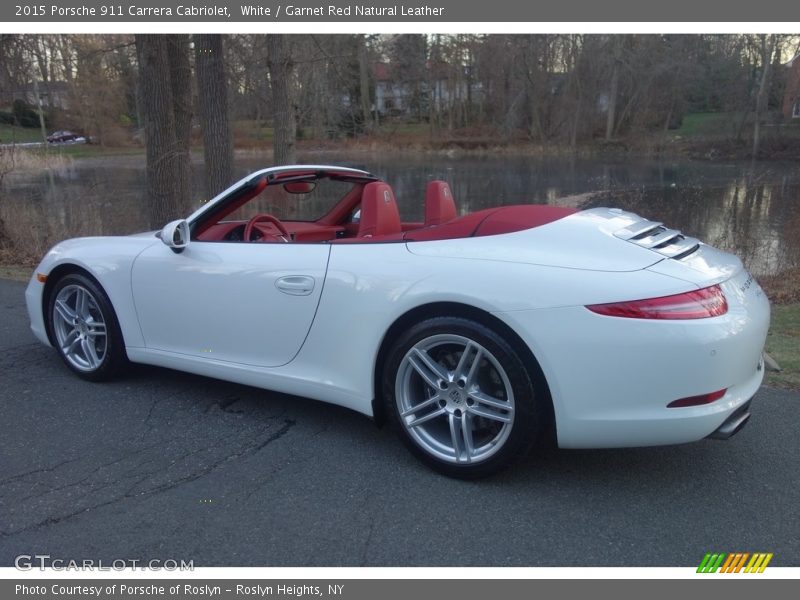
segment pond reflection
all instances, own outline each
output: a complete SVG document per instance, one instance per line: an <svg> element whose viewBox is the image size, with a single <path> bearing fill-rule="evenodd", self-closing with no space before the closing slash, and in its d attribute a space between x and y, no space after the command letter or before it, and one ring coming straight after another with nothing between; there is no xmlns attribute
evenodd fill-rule
<svg viewBox="0 0 800 600"><path fill-rule="evenodd" d="M461 213L504 204L525 203L570 203L563 198L588 193L572 202L581 207L616 206L635 212L739 255L755 274L772 274L800 264L800 173L794 163L751 163L670 162L647 160L609 162L596 159L549 159L518 157L449 158L436 156L402 157L377 156L364 160L338 161L330 155L302 155L303 162L343 164L364 168L387 180L394 187L404 221L422 221L425 184L433 178L449 181ZM127 234L147 229L143 156L80 160L69 168L12 174L5 179L0 212L10 243L25 254L39 256L60 239L86 235ZM265 165L255 157L238 157L237 172L242 176ZM195 164L193 198L198 204L204 200L202 165ZM303 209L298 206L298 218L303 218Z"/></svg>

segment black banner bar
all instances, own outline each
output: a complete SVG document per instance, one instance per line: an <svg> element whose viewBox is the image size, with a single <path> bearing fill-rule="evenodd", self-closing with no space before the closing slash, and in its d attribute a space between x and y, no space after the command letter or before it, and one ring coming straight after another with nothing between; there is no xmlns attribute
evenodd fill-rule
<svg viewBox="0 0 800 600"><path fill-rule="evenodd" d="M130 22L134 23L157 22L396 22L644 22L776 22L787 23L800 21L800 3L783 0L762 0L754 3L741 0L673 0L669 2L643 2L639 0L571 0L524 2L517 0L444 0L389 2L351 2L340 0L254 1L229 0L52 0L46 2L28 2L1 3L0 21L26 23L63 21L70 22Z"/></svg>
<svg viewBox="0 0 800 600"><path fill-rule="evenodd" d="M790 585L796 589L795 581L741 576L728 578L717 575L707 575L696 579L660 580L469 580L428 580L414 579L392 580L293 579L281 580L168 580L164 579L140 580L121 580L33 579L0 581L0 598L26 599L83 600L91 598L106 600L131 600L137 598L168 598L172 600L247 600L284 598L297 599L320 598L326 600L407 600L411 598L456 598L463 600L494 598L549 598L563 596L574 598L623 597L673 600L677 597L691 597L700 593L728 598L750 598L756 595L772 597L790 597Z"/></svg>

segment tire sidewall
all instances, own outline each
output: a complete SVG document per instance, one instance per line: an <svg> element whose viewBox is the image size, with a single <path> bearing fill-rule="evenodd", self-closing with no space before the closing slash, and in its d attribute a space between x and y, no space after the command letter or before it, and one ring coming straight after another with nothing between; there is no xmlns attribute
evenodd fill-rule
<svg viewBox="0 0 800 600"><path fill-rule="evenodd" d="M383 367L382 388L385 412L403 442L414 455L433 469L452 477L471 479L490 475L501 470L530 449L539 436L543 411L539 408L540 396L536 391L532 376L519 354L508 341L491 328L470 319L459 317L433 317L415 324L398 337L391 347ZM465 464L455 464L440 459L428 453L415 441L401 421L396 400L395 383L401 363L409 349L421 340L439 334L455 334L472 340L484 346L498 361L506 372L514 395L515 407L512 429L502 448L486 459L477 463Z"/></svg>
<svg viewBox="0 0 800 600"><path fill-rule="evenodd" d="M48 298L46 318L48 327L54 347L64 363L72 372L84 379L91 381L101 381L109 379L118 374L121 369L127 362L127 358L121 333L117 318L110 301L101 286L91 278L79 273L70 273L60 278L51 291ZM99 367L92 371L85 371L77 368L69 362L58 344L55 332L54 319L54 305L60 291L70 285L77 285L83 287L93 296L106 324L106 334L107 342L105 355Z"/></svg>

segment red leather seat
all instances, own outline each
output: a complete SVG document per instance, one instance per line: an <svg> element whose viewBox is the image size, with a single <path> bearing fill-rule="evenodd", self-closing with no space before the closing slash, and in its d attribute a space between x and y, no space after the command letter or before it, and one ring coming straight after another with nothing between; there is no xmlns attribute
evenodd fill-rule
<svg viewBox="0 0 800 600"><path fill-rule="evenodd" d="M425 226L428 227L442 224L456 218L457 212L452 192L448 183L444 181L432 181L427 184L425 200Z"/></svg>
<svg viewBox="0 0 800 600"><path fill-rule="evenodd" d="M402 229L399 212L392 188L384 182L372 182L365 186L362 193L360 221L357 236L359 238L389 235L401 233Z"/></svg>

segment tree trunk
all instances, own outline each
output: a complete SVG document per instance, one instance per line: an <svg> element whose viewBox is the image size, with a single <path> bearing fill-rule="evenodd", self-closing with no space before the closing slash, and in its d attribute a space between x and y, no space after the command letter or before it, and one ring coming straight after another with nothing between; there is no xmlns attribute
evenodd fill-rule
<svg viewBox="0 0 800 600"><path fill-rule="evenodd" d="M170 44L167 38L173 36L136 34L135 39L139 68L139 92L146 143L146 195L150 227L159 228L171 220L185 216L189 208L188 183L189 179L187 151L177 133L175 100L173 94L173 82L182 78L172 76L170 52L175 50L174 44Z"/></svg>
<svg viewBox="0 0 800 600"><path fill-rule="evenodd" d="M296 163L296 116L292 99L292 79L294 66L287 40L285 35L272 34L267 35L268 61L273 102L273 130L274 164L279 165L292 164Z"/></svg>
<svg viewBox="0 0 800 600"><path fill-rule="evenodd" d="M576 152L578 135L581 117L583 100L582 91L578 83L577 97L570 138L570 146L573 153Z"/></svg>
<svg viewBox="0 0 800 600"><path fill-rule="evenodd" d="M776 35L769 36L769 43L766 35L761 34L761 53L762 71L758 90L756 100L754 115L754 125L752 155L754 159L758 157L761 139L761 130L760 132L762 113L766 107L767 99L767 93L773 54L776 42Z"/></svg>
<svg viewBox="0 0 800 600"><path fill-rule="evenodd" d="M576 151L583 105L583 87L581 78L582 76L582 46L580 38L574 35L571 39L571 69L570 76L574 84L576 96L575 110L572 119L572 123L570 135L570 146L573 153Z"/></svg>
<svg viewBox="0 0 800 600"><path fill-rule="evenodd" d="M359 35L358 44L359 84L360 86L359 91L362 116L365 131L369 131L373 129L372 115L370 97L370 68L368 50L365 35Z"/></svg>
<svg viewBox="0 0 800 600"><path fill-rule="evenodd" d="M606 127L605 140L610 141L614 133L616 120L616 110L619 82L620 58L620 49L621 40L615 40L615 46L609 94Z"/></svg>
<svg viewBox="0 0 800 600"><path fill-rule="evenodd" d="M192 70L189 55L189 36L185 34L167 35L167 40L169 51L170 76L175 117L176 149L178 165L175 176L178 181L181 197L187 208L191 206L192 189L190 177L191 173L190 150L192 119Z"/></svg>
<svg viewBox="0 0 800 600"><path fill-rule="evenodd" d="M218 34L201 34L195 36L195 61L198 95L198 105L203 134L206 195L210 198L227 188L233 182L233 138L230 124L228 104L228 89L225 68L222 36Z"/></svg>
<svg viewBox="0 0 800 600"><path fill-rule="evenodd" d="M36 77L34 77L33 82L34 93L36 97L38 118L43 142L46 144L47 142L47 135L43 109L41 96L38 84L38 81Z"/></svg>

